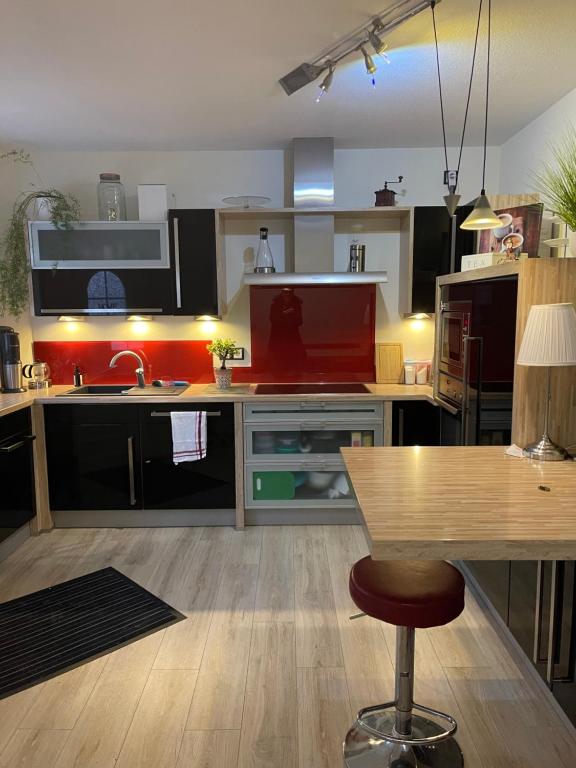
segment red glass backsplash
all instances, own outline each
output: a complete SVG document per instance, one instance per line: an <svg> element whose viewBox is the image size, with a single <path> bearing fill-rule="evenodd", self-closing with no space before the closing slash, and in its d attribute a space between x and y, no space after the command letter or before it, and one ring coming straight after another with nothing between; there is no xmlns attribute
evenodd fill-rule
<svg viewBox="0 0 576 768"><path fill-rule="evenodd" d="M375 314L376 296L375 285L315 285L287 287L252 286L250 290L251 340L252 351L251 378L254 382L329 381L375 381Z"/></svg>
<svg viewBox="0 0 576 768"><path fill-rule="evenodd" d="M206 350L207 341L133 341L37 341L33 343L34 359L47 362L51 369L51 377L54 384L73 384L73 367L78 362L84 375L84 383L129 383L135 380L136 361L128 357L119 360L115 368L109 369L109 362L113 355L122 350L129 349L141 354L145 364L146 381L150 383L154 379L167 379L184 380L194 383L208 383L213 381L212 358Z"/></svg>

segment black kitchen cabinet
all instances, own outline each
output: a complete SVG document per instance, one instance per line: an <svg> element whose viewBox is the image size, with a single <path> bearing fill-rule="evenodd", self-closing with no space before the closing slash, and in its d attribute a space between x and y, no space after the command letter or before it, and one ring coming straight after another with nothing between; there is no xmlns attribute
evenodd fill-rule
<svg viewBox="0 0 576 768"><path fill-rule="evenodd" d="M466 561L466 564L482 591L505 622L508 622L510 589L510 575L511 565L510 561Z"/></svg>
<svg viewBox="0 0 576 768"><path fill-rule="evenodd" d="M215 211L211 209L175 209L169 211L169 230L171 262L172 266L174 303L173 315L220 315L216 250L216 234Z"/></svg>
<svg viewBox="0 0 576 768"><path fill-rule="evenodd" d="M234 509L235 502L234 404L181 404L171 403L146 406L134 404L104 405L50 405L45 407L45 415L50 501L52 510L207 509ZM206 457L198 461L173 465L170 410L186 411L205 410L209 413L207 430L208 440Z"/></svg>
<svg viewBox="0 0 576 768"><path fill-rule="evenodd" d="M436 287L436 277L460 270L462 255L475 252L476 232L470 232L460 229L460 225L472 208L468 206L460 208L452 220L444 206L419 206L414 208L414 222L412 255L410 263L406 264L400 275L401 290L399 310L402 314L435 313ZM452 240L454 244L454 265L452 265Z"/></svg>
<svg viewBox="0 0 576 768"><path fill-rule="evenodd" d="M412 446L416 445L429 446L439 445L440 436L439 407L425 401L398 401L393 403L392 446Z"/></svg>
<svg viewBox="0 0 576 768"><path fill-rule="evenodd" d="M143 492L143 504L145 509L230 509L235 507L235 460L234 437L234 404L204 404L145 406L140 409ZM207 454L204 459L175 465L172 460L171 410L186 411L207 410Z"/></svg>
<svg viewBox="0 0 576 768"><path fill-rule="evenodd" d="M53 270L32 270L35 315L45 316L66 314L75 315L120 315L134 313L153 315L173 314L172 283L172 271L168 269L71 269L60 268Z"/></svg>
<svg viewBox="0 0 576 768"><path fill-rule="evenodd" d="M34 473L32 447L34 437L32 433L30 408L0 417L0 476L3 480L0 495L0 541L4 540L35 516Z"/></svg>
<svg viewBox="0 0 576 768"><path fill-rule="evenodd" d="M116 405L53 405L45 407L45 416L50 504L52 510L117 510L141 508L141 492L138 415L136 407Z"/></svg>

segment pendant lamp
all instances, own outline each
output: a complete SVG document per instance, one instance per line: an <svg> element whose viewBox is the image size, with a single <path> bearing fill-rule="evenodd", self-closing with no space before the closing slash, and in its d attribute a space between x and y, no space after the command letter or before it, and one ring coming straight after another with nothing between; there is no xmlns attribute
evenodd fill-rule
<svg viewBox="0 0 576 768"><path fill-rule="evenodd" d="M486 91L484 133L483 156L482 185L480 196L476 199L473 210L459 227L464 230L487 230L497 228L501 226L501 221L493 211L485 192L488 118L489 98L490 74L491 32L491 0L488 1L487 57Z"/></svg>

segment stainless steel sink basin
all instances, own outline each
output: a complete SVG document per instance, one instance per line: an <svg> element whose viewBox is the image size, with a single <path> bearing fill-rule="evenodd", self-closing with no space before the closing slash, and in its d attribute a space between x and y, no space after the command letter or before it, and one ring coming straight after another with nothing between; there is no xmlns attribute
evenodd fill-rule
<svg viewBox="0 0 576 768"><path fill-rule="evenodd" d="M154 397L173 396L177 396L183 393L187 388L186 386L178 386L160 387L149 385L142 388L129 384L120 384L116 385L86 385L74 388L58 395L59 397L80 396L120 396L124 397L143 396Z"/></svg>

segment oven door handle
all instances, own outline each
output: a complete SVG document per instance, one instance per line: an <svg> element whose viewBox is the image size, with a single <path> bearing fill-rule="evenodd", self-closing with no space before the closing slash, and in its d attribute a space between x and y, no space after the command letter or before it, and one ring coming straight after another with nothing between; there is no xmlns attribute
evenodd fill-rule
<svg viewBox="0 0 576 768"><path fill-rule="evenodd" d="M480 407L481 393L482 371L483 345L483 337L478 337L466 336L463 341L464 345L463 374L462 418L461 425L461 445L467 445L467 439L470 409L469 395L470 343L472 342L477 343L478 347L477 369L476 392L476 409L475 437L474 444L479 444L480 424Z"/></svg>
<svg viewBox="0 0 576 768"><path fill-rule="evenodd" d="M436 396L434 399L437 404L442 408L452 415L457 416L461 414L461 409L457 407L450 404L439 396Z"/></svg>

